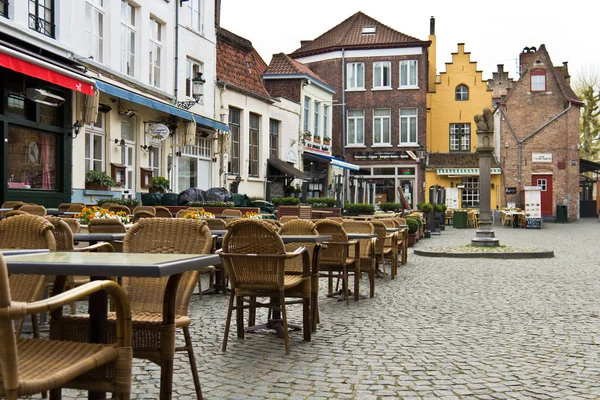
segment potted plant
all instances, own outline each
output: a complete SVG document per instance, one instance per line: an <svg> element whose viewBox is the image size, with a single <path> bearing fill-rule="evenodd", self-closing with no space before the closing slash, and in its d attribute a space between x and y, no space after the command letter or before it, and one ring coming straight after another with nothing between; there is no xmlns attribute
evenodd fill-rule
<svg viewBox="0 0 600 400"><path fill-rule="evenodd" d="M308 132L304 132L303 135L304 140L310 140L312 139L312 135L311 132L307 131Z"/></svg>
<svg viewBox="0 0 600 400"><path fill-rule="evenodd" d="M161 176L156 177L152 178L152 187L149 188L149 192L152 193L164 193L170 191L170 181L165 178Z"/></svg>
<svg viewBox="0 0 600 400"><path fill-rule="evenodd" d="M107 191L112 186L116 186L116 183L114 179L103 171L90 170L86 175L85 184L85 188L91 190L102 190Z"/></svg>
<svg viewBox="0 0 600 400"><path fill-rule="evenodd" d="M321 142L321 138L320 135L316 134L313 136L313 140L315 143L319 143Z"/></svg>
<svg viewBox="0 0 600 400"><path fill-rule="evenodd" d="M331 138L327 137L329 136L324 136L323 139L323 144L326 145L330 145L331 141Z"/></svg>
<svg viewBox="0 0 600 400"><path fill-rule="evenodd" d="M408 246L410 247L414 246L415 243L417 238L417 232L419 229L419 221L413 218L407 218L405 219L407 226L408 224Z"/></svg>

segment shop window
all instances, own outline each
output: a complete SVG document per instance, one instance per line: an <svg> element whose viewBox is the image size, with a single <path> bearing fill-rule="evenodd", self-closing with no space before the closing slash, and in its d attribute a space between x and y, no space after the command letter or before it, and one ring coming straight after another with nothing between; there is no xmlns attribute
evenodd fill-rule
<svg viewBox="0 0 600 400"><path fill-rule="evenodd" d="M470 123L459 123L457 124L450 124L450 151L458 151L469 152L471 147L470 142Z"/></svg>
<svg viewBox="0 0 600 400"><path fill-rule="evenodd" d="M463 177L462 180L462 185L464 186L462 190L462 208L471 207L479 207L480 198L479 181L479 177Z"/></svg>
<svg viewBox="0 0 600 400"><path fill-rule="evenodd" d="M6 112L9 113L14 114L20 117L22 117L28 120L35 121L36 117L36 110L35 103L31 101L20 95L11 93L7 95Z"/></svg>
<svg viewBox="0 0 600 400"><path fill-rule="evenodd" d="M231 143L230 159L229 164L228 173L236 175L241 173L240 172L240 109L230 108L229 111L229 126L231 138L230 137Z"/></svg>
<svg viewBox="0 0 600 400"><path fill-rule="evenodd" d="M26 189L30 188L46 190L57 190L57 178L59 175L57 157L57 135L26 128L9 125L8 134L8 188L12 188L17 189L21 188Z"/></svg>
<svg viewBox="0 0 600 400"><path fill-rule="evenodd" d="M374 168L373 171L373 175L395 175L396 173L395 168Z"/></svg>
<svg viewBox="0 0 600 400"><path fill-rule="evenodd" d="M55 107L39 103L39 109L40 117L39 119L42 124L50 125L58 127L63 127L63 107Z"/></svg>
<svg viewBox="0 0 600 400"><path fill-rule="evenodd" d="M455 94L455 100L460 101L465 101L469 99L469 91L467 86L463 85L460 85L456 87Z"/></svg>
<svg viewBox="0 0 600 400"><path fill-rule="evenodd" d="M54 38L55 36L54 13L54 0L29 0L29 20L28 22L29 28L49 37Z"/></svg>

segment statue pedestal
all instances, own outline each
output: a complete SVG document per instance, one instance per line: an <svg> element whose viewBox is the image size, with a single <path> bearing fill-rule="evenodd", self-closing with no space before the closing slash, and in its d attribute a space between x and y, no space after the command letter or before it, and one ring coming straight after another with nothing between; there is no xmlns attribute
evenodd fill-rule
<svg viewBox="0 0 600 400"><path fill-rule="evenodd" d="M494 247L499 246L499 239L495 238L495 234L492 228L492 221L480 221L479 226L476 232L476 237L471 240L471 245L475 246L488 247Z"/></svg>

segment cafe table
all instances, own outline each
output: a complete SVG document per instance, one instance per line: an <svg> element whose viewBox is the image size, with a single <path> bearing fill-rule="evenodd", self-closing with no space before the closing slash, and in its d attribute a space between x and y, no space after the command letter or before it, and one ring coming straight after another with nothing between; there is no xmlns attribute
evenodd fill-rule
<svg viewBox="0 0 600 400"><path fill-rule="evenodd" d="M154 254L150 255L143 253L100 253L78 252L50 252L39 254L16 255L5 258L9 274L34 274L55 275L54 293L58 294L63 290L66 276L73 275L81 275L90 276L92 280L108 279L109 276L128 277L169 277L163 300L163 325L174 327L177 288L182 274L187 271L199 269L211 265L220 264L220 257L215 254L204 255L186 254ZM90 343L105 343L107 339L107 324L108 300L106 292L101 291L90 295L89 306L90 321L89 332ZM161 367L160 399L171 399L173 382L173 359L164 361ZM105 393L89 392L88 399L105 399ZM62 308L52 312L52 318L60 318ZM167 346L175 347L175 335Z"/></svg>
<svg viewBox="0 0 600 400"><path fill-rule="evenodd" d="M50 251L47 249L0 249L0 253L4 256L10 256L28 254L34 254L47 253Z"/></svg>
<svg viewBox="0 0 600 400"><path fill-rule="evenodd" d="M125 233L77 233L72 235L75 242L87 242L93 245L99 242L108 242L120 240L123 240L125 236Z"/></svg>

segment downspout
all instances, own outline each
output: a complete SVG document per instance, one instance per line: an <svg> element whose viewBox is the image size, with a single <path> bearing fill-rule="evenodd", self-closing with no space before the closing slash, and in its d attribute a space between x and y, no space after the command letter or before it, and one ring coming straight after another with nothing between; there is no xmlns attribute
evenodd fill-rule
<svg viewBox="0 0 600 400"><path fill-rule="evenodd" d="M345 162L347 162L346 157L346 139L347 141L346 132L346 118L345 120L346 112L345 89L345 50L343 47L341 51L342 56L341 60L342 64L341 78L342 78L341 86L342 90L342 157ZM344 189L348 187L348 174L346 169L343 169L344 179L344 183L343 188L342 199L346 199L347 190Z"/></svg>
<svg viewBox="0 0 600 400"><path fill-rule="evenodd" d="M179 33L179 8L176 0L174 3L176 9L175 18L176 18L175 23L175 47L174 68L175 72L174 81L174 92L175 102L178 102L178 78L179 74L178 71L178 67L179 61L178 63Z"/></svg>

